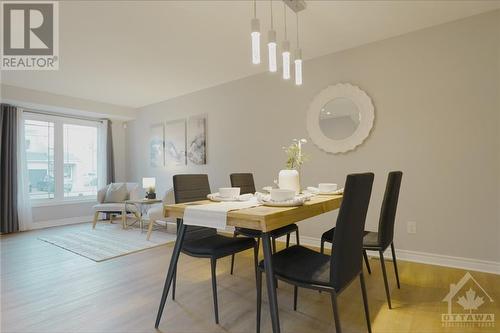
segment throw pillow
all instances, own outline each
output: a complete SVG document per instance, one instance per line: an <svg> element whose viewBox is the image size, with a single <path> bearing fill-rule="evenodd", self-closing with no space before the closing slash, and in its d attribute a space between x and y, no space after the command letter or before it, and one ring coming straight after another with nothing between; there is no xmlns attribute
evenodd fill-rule
<svg viewBox="0 0 500 333"><path fill-rule="evenodd" d="M128 195L126 184L122 183L111 183L108 187L105 197L104 202L107 203L113 203L122 202L126 200L127 198L127 193Z"/></svg>

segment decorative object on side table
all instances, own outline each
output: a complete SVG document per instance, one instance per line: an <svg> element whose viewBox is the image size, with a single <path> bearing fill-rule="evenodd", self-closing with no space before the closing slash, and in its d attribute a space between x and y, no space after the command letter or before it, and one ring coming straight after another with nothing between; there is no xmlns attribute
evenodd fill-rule
<svg viewBox="0 0 500 333"><path fill-rule="evenodd" d="M299 194L301 190L300 179L300 171L302 164L308 159L302 152L302 144L308 143L306 139L294 139L291 145L287 147L283 147L287 155L287 160L286 165L287 169L281 170L279 173L279 178L277 184L280 189L285 189L294 190L296 194Z"/></svg>
<svg viewBox="0 0 500 333"><path fill-rule="evenodd" d="M156 199L155 186L155 178L153 177L144 177L142 181L143 189L145 189L147 190L145 198L148 199Z"/></svg>

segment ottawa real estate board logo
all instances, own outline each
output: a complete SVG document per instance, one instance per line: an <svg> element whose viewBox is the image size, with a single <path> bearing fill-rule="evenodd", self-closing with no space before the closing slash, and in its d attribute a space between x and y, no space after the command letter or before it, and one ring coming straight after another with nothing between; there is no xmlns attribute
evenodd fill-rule
<svg viewBox="0 0 500 333"><path fill-rule="evenodd" d="M59 66L59 36L58 1L2 1L1 9L2 27L1 59L0 66L1 70L57 70Z"/></svg>
<svg viewBox="0 0 500 333"><path fill-rule="evenodd" d="M448 303L448 312L441 314L442 327L449 327L468 328L472 327L479 328L490 327L495 327L495 308L493 305L494 301L489 295L468 271L457 284L450 284L450 291L442 301Z"/></svg>

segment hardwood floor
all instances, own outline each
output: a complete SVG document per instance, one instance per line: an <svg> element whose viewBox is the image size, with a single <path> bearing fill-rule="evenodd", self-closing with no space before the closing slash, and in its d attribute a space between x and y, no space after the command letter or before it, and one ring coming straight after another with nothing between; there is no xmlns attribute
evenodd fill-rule
<svg viewBox="0 0 500 333"><path fill-rule="evenodd" d="M3 236L1 240L1 332L155 332L154 323L172 247L168 245L98 263L37 239L41 234L62 232L75 226L67 226ZM176 301L168 300L159 332L255 332L255 284L251 250L236 256L234 276L229 275L230 257L219 260L217 268L220 325L214 325L209 261L182 255L179 263ZM441 313L447 313L447 304L441 301L449 291L449 284L458 282L465 274L463 270L398 261L402 289L396 288L392 262L386 261L394 309L388 310L379 261L371 258L372 275L365 273L373 332L498 332L500 323L495 327L479 328L475 327L443 328L441 324ZM280 281L278 292L282 332L335 332L329 294L299 289L298 311L292 311L293 288ZM359 283L355 282L339 298L340 315L344 332L366 332ZM486 273L470 272L493 299L493 304L485 298L479 313L495 313L497 320L500 315L500 276ZM267 302L263 303L262 332L270 332L271 328Z"/></svg>

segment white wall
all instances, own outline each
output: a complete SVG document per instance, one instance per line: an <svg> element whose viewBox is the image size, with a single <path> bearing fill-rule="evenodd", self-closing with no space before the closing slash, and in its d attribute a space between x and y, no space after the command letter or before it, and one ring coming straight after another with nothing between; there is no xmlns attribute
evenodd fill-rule
<svg viewBox="0 0 500 333"><path fill-rule="evenodd" d="M1 84L1 91L2 102L34 109L88 117L105 118L111 119L112 123L113 142L115 169L115 177L117 182L126 181L126 161L125 130L123 124L135 116L135 110L131 108L54 94ZM87 202L83 203L66 203L61 205L33 207L33 215L34 227L37 227L37 222L46 222L38 225L48 226L52 225L52 220L56 224L74 222L81 222L88 219L92 214L92 207L96 202ZM78 217L86 217L81 219Z"/></svg>
<svg viewBox="0 0 500 333"><path fill-rule="evenodd" d="M271 184L280 169L284 167L285 155L280 148L295 138L308 137L305 124L307 108L313 97L326 86L340 82L348 82L359 86L372 97L376 110L375 125L370 137L355 151L339 155L326 154L310 143L304 148L311 159L303 168L303 186L329 181L343 183L348 173L372 170L376 176L366 228L375 230L387 175L390 170L402 170L404 174L397 220L395 241L398 248L415 251L500 262L499 234L500 213L498 209L500 198L500 101L498 97L500 86L500 10L374 43L307 61L304 65L304 84L301 88L282 80L279 75L261 74L142 108L127 130L127 147L131 158L128 178L137 181L144 176L156 176L159 192L172 186L172 174L193 172L208 173L213 190L229 184L229 173L253 171L258 187ZM148 165L148 132L150 124L208 112L208 165L200 167L181 167L174 169L151 169ZM321 233L334 225L336 212L299 223L302 235L319 238ZM417 234L406 234L406 221L417 221Z"/></svg>

